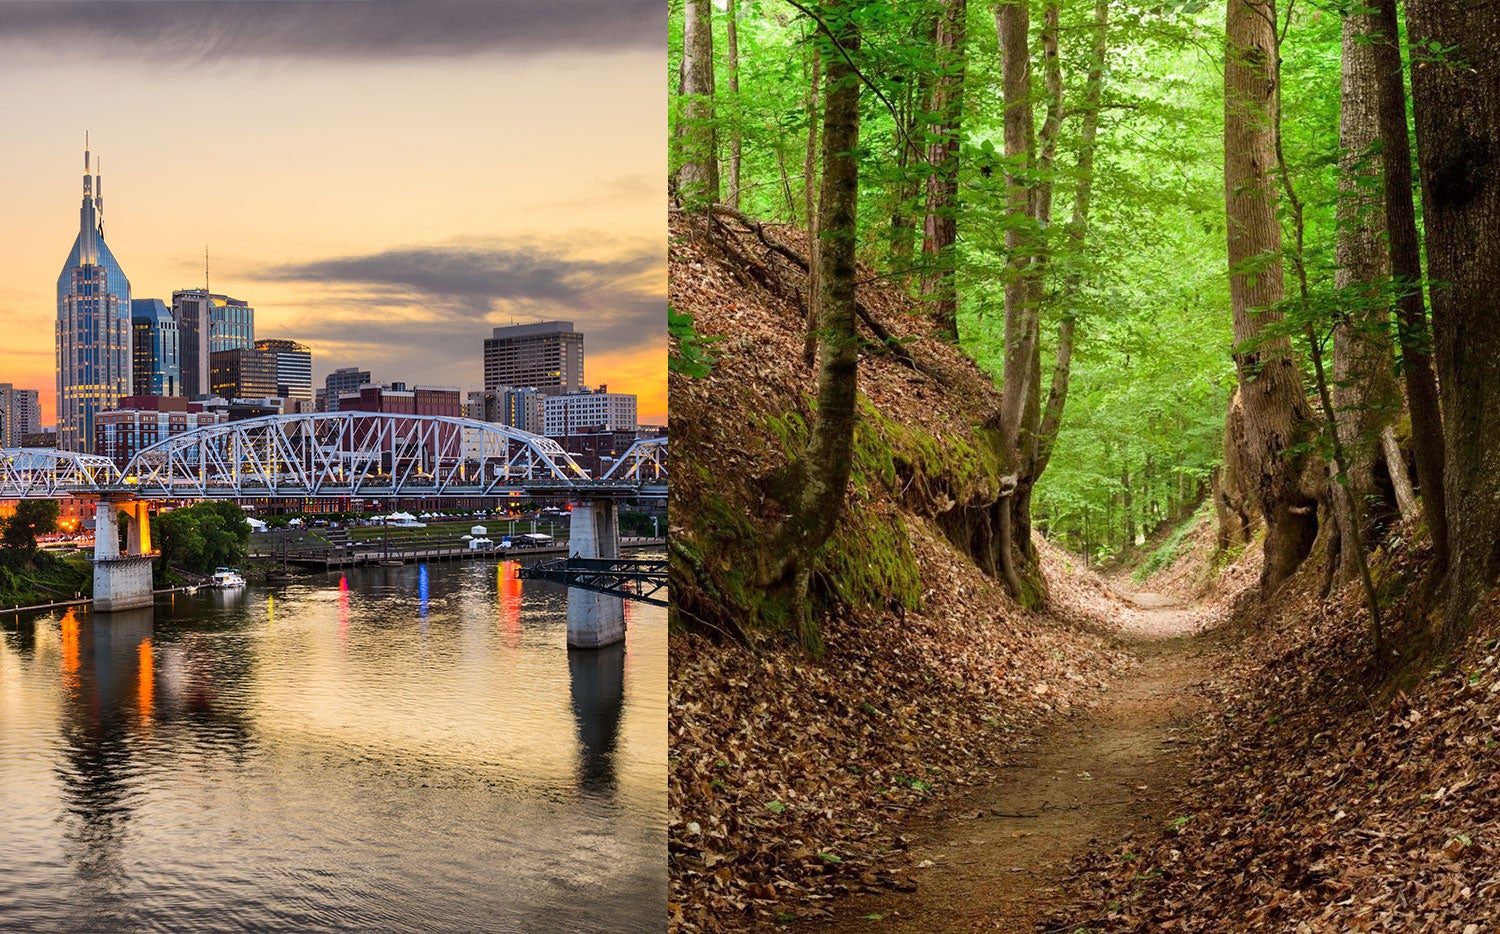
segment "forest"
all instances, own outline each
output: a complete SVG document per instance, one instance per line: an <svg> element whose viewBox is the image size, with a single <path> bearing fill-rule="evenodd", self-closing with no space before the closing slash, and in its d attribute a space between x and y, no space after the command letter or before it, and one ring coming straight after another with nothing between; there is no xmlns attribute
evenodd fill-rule
<svg viewBox="0 0 1500 934"><path fill-rule="evenodd" d="M1040 907L999 907L969 920L1053 930L1260 929L1482 929L1498 920L1493 807L1433 814L1428 830L1410 822L1457 786L1480 796L1490 726L1420 738L1395 726L1490 680L1500 565L1500 422L1491 411L1500 362L1500 4L1455 0L675 0L669 5L670 313L673 421L673 924L703 931L767 923L933 929L932 885L890 867L915 834L879 808L953 816L960 787L1015 795L996 769L1020 734L1045 738L1060 718L1107 718L1131 683L1214 697L1195 727L1192 782L1165 790L1159 809L1194 800L1198 818L1152 812L1154 845L1123 818L1101 832L1138 835L1128 861L1082 846L1046 880L1059 895ZM1324 830L1306 797L1269 802L1257 823L1226 790L1233 768L1284 768L1276 748L1304 751L1306 790L1366 778L1379 793L1333 808L1379 838L1427 834L1448 878L1342 842L1315 852L1284 841ZM1404 817L1392 817L1380 770L1433 776ZM1404 892L1383 909L1342 901L1365 886ZM784 709L787 726L747 715L745 693ZM799 787L845 804L788 809ZM1272 725L1248 737L1228 720L1238 712ZM1204 860L1197 877L1169 864L1187 850ZM1278 690L1299 701L1296 713L1268 712ZM907 735L934 717L932 747ZM920 658L921 680L887 654ZM1273 799L1301 786L1291 779L1266 785ZM745 723L787 732L764 742Z"/></svg>

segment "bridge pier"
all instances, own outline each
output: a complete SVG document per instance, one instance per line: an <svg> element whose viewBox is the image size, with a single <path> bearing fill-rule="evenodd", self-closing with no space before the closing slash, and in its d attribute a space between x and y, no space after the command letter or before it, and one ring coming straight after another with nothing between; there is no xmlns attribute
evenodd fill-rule
<svg viewBox="0 0 1500 934"><path fill-rule="evenodd" d="M148 504L141 500L103 497L95 505L94 609L99 612L110 612L150 606L154 600L152 582L152 561ZM118 519L123 515L126 521L126 554L120 554Z"/></svg>
<svg viewBox="0 0 1500 934"><path fill-rule="evenodd" d="M625 637L623 598L572 587L568 587L567 645L572 648L601 648L621 642ZM596 500L574 504L570 518L569 551L573 558L620 558L618 504L612 500Z"/></svg>

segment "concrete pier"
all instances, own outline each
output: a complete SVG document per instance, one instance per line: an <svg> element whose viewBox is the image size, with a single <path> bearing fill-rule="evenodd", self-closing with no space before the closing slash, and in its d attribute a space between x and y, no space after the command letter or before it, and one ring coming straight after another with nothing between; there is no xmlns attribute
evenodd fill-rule
<svg viewBox="0 0 1500 934"><path fill-rule="evenodd" d="M138 500L120 501L102 497L95 505L94 594L94 609L99 612L110 612L151 606L154 599L152 583L152 561L148 504ZM119 549L119 519L122 515L126 522L126 553L122 555Z"/></svg>
<svg viewBox="0 0 1500 934"><path fill-rule="evenodd" d="M570 648L596 649L622 642L625 637L624 607L622 598L569 586L568 593L568 627L567 643ZM594 501L574 504L570 519L569 546L570 557L593 558L620 558L618 506L614 501Z"/></svg>

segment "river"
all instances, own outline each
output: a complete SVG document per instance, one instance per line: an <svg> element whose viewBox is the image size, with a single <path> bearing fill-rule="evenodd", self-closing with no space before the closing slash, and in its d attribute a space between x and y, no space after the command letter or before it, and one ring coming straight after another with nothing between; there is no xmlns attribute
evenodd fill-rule
<svg viewBox="0 0 1500 934"><path fill-rule="evenodd" d="M565 642L566 591L557 585L517 580L515 562L484 561L359 569L246 590L160 596L154 608L95 617L86 610L7 620L0 624L0 929L34 931L662 931L666 914L666 623L663 609L627 601L627 642L612 649L569 652Z"/></svg>

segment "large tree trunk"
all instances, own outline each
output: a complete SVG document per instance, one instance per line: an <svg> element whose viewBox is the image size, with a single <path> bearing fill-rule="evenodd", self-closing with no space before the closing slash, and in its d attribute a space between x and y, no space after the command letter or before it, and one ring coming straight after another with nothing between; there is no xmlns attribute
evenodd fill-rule
<svg viewBox="0 0 1500 934"><path fill-rule="evenodd" d="M711 18L712 0L684 0L684 47L680 93L685 98L681 112L683 130L681 144L681 162L678 172L678 194L684 205L699 207L718 202L719 184L716 129L714 115L714 81Z"/></svg>
<svg viewBox="0 0 1500 934"><path fill-rule="evenodd" d="M1500 420L1495 413L1496 389L1500 384L1500 4L1470 0L1409 0L1407 10L1411 45L1451 49L1443 59L1414 69L1413 92L1424 201L1424 217L1432 290L1432 323L1446 445L1445 472L1451 558L1449 600L1442 633L1442 644L1454 647L1468 631L1478 599L1500 572Z"/></svg>
<svg viewBox="0 0 1500 934"><path fill-rule="evenodd" d="M934 46L934 72L927 109L929 119L927 160L930 166L926 187L927 198L923 246L924 270L921 281L921 292L941 333L957 340L956 312L957 308L955 256L960 135L965 67L966 0L943 0Z"/></svg>
<svg viewBox="0 0 1500 934"><path fill-rule="evenodd" d="M1002 63L1004 147L1007 164L1007 227L1004 240L1009 255L1005 293L1004 363L1001 406L998 415L998 452L1011 486L999 505L997 544L1003 580L1011 594L1024 605L1036 605L1043 599L1040 573L1026 562L1031 547L1022 537L1029 531L1029 517L1023 513L1029 501L1029 483L1024 474L1034 442L1025 431L1030 399L1035 395L1039 299L1040 293L1035 260L1033 185L1029 171L1034 162L1035 133L1030 89L1029 6L1024 2L997 5L995 13Z"/></svg>
<svg viewBox="0 0 1500 934"><path fill-rule="evenodd" d="M1335 328L1332 400L1348 472L1343 480L1349 496L1331 496L1339 534L1338 563L1332 580L1341 584L1357 577L1360 552L1370 552L1395 514L1391 488L1376 486L1376 466L1383 458L1379 435L1398 413L1400 403L1393 371L1394 358L1389 329L1390 311L1386 295L1388 264L1378 117L1378 85L1372 36L1377 24L1369 12L1354 11L1343 22L1339 199L1338 203L1335 284L1346 314ZM1354 528L1361 529L1363 542L1355 538ZM1351 508L1361 510L1358 517L1351 515Z"/></svg>
<svg viewBox="0 0 1500 934"><path fill-rule="evenodd" d="M1311 416L1287 336L1267 337L1264 332L1283 318L1274 308L1284 297L1280 226L1277 221L1275 187L1270 174L1275 164L1275 14L1272 0L1227 0L1225 83L1225 186L1231 302L1236 346L1235 359L1244 419L1246 481L1255 491L1267 529L1261 583L1264 594L1273 591L1301 565L1317 536L1316 499L1304 477Z"/></svg>
<svg viewBox="0 0 1500 934"><path fill-rule="evenodd" d="M790 516L772 553L783 555L777 576L793 585L793 607L804 644L817 645L806 596L813 556L831 534L844 506L852 462L852 443L856 415L858 342L855 295L858 182L859 77L842 54L826 55L823 120L822 181L820 210L822 247L819 259L821 324L820 363L816 412L807 449L793 469L794 487L789 499ZM830 0L824 7L824 18L835 35L831 38L852 56L858 53L859 37L844 5Z"/></svg>
<svg viewBox="0 0 1500 934"><path fill-rule="evenodd" d="M1441 575L1448 563L1448 524L1445 492L1443 427L1437 386L1431 363L1430 340L1423 293L1419 238L1416 230L1404 80L1395 0L1373 0L1380 32L1373 45L1379 89L1379 116L1391 273L1401 291L1396 303L1400 325L1398 330L1417 477L1424 515L1434 547L1437 572Z"/></svg>

